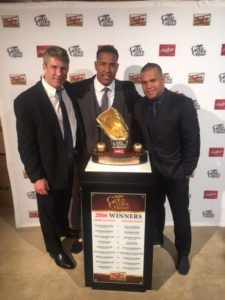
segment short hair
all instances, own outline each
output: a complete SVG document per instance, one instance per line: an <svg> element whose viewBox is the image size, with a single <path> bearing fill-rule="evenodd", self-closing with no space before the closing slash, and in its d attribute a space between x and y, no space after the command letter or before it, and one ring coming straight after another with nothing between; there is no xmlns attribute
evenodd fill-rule
<svg viewBox="0 0 225 300"><path fill-rule="evenodd" d="M114 54L117 58L118 61L119 56L118 52L116 48L110 45L102 45L104 46L100 46L98 50L97 49L96 57L98 60L100 53L106 52Z"/></svg>
<svg viewBox="0 0 225 300"><path fill-rule="evenodd" d="M58 46L51 46L46 50L44 54L43 59L44 64L47 64L50 57L53 57L58 59L63 62L67 64L69 64L69 57L66 50L65 49Z"/></svg>
<svg viewBox="0 0 225 300"><path fill-rule="evenodd" d="M148 63L144 65L141 70L141 73L146 71L150 69L156 68L160 73L161 74L163 74L162 71L161 67L157 64L155 63Z"/></svg>

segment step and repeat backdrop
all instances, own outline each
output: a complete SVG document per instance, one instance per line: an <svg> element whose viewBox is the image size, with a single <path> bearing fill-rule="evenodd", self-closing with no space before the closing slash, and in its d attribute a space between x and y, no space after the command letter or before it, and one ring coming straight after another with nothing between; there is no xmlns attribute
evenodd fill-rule
<svg viewBox="0 0 225 300"><path fill-rule="evenodd" d="M16 223L16 227L39 226L35 193L32 185L26 175L18 154L14 111L13 102L17 95L37 82L42 74L42 57L46 48L52 45L58 45L67 49L70 57L70 67L68 79L73 82L91 77L95 73L94 66L97 48L101 45L109 44L115 46L119 52L119 69L117 75L118 79L130 80L134 82L139 93L143 95L139 79L139 70L146 62L155 62L161 65L165 76L166 88L181 92L192 98L198 112L201 131L201 154L198 166L193 177L190 181L190 212L193 226L225 226L225 160L224 156L225 138L225 38L224 34L225 22L225 1L174 1L108 2L54 2L7 4L0 4L0 63L1 67L0 78L1 85L0 94L0 109L2 126L5 143L7 163L12 191ZM167 225L172 224L172 218L168 204L166 204L167 216Z"/></svg>

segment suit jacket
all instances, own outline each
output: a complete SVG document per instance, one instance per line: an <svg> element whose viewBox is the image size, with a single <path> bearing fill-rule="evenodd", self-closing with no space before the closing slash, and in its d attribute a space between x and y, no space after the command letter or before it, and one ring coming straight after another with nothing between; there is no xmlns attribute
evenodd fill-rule
<svg viewBox="0 0 225 300"><path fill-rule="evenodd" d="M32 183L39 179L45 177L48 181L51 187L57 189L66 188L68 180L67 156L64 144L63 137L57 117L53 107L40 80L39 82L19 95L14 102L14 109L16 117L16 122L18 141L18 148L21 159L25 167L25 170ZM76 147L78 152L82 146L82 130L78 107L74 98L73 101L77 123L77 138ZM70 98L74 97L71 91L71 85L69 82L65 82L64 86Z"/></svg>
<svg viewBox="0 0 225 300"><path fill-rule="evenodd" d="M159 111L159 113L154 125L154 130L149 133L147 122L147 107L150 100L145 97L136 104L134 112L134 116L140 126L145 142L145 146L149 152L153 170L169 178L180 179L192 174L197 165L200 151L200 133L197 113L192 100L183 95L166 90L166 95Z"/></svg>
<svg viewBox="0 0 225 300"><path fill-rule="evenodd" d="M100 109L96 97L94 87L94 80L95 76L91 77L93 78L83 80L79 82L73 84L74 93L79 105L80 109L85 130L86 138L87 151L89 156L99 141L99 133L100 131L97 125L96 117L100 114ZM134 123L133 117L133 113L134 103L138 100L140 96L137 92L133 83L129 81L123 81L115 80L115 96L112 107L116 109L120 112L129 128L129 133L130 141L135 140L138 135L137 128Z"/></svg>

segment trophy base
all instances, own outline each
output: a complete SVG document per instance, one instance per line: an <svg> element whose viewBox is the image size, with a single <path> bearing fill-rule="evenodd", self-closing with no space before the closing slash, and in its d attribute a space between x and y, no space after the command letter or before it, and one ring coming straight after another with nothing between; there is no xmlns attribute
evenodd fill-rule
<svg viewBox="0 0 225 300"><path fill-rule="evenodd" d="M108 165L135 165L145 163L147 160L147 151L137 152L139 153L132 151L128 151L124 154L116 154L111 151L99 152L95 149L92 153L92 161L96 163Z"/></svg>

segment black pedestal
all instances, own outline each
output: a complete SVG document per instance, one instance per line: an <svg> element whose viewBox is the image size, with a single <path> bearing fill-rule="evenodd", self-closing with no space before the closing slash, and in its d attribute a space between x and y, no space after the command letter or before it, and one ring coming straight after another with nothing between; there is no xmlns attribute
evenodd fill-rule
<svg viewBox="0 0 225 300"><path fill-rule="evenodd" d="M152 273L152 240L151 207L151 195L155 186L154 179L151 173L149 162L143 165L133 167L109 166L103 166L90 161L86 169L84 177L81 184L83 229L84 253L85 285L98 289L124 290L143 291L147 289L151 289Z"/></svg>

